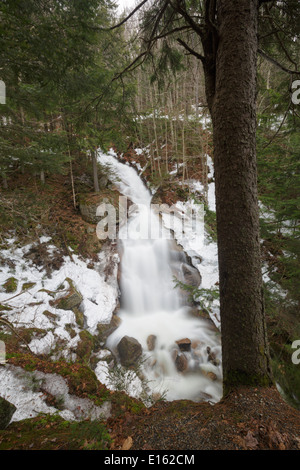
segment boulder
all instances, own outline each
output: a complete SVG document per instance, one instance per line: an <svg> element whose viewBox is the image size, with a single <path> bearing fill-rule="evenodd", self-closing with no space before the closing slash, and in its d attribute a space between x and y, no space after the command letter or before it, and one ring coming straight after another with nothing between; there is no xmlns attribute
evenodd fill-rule
<svg viewBox="0 0 300 470"><path fill-rule="evenodd" d="M194 267L186 263L185 263L183 264L182 265L182 273L184 278L183 282L189 285L189 286L198 287L201 283L201 277L199 271Z"/></svg>
<svg viewBox="0 0 300 470"><path fill-rule="evenodd" d="M191 340L187 338L183 338L185 339L181 339L177 341L176 342L176 343L181 351L190 351L191 349Z"/></svg>
<svg viewBox="0 0 300 470"><path fill-rule="evenodd" d="M68 310L72 310L79 307L83 299L82 295L76 290L71 279L69 278L65 278L69 285L69 288L67 294L63 297L54 302L50 302L51 305L55 305L58 309Z"/></svg>
<svg viewBox="0 0 300 470"><path fill-rule="evenodd" d="M6 428L9 424L13 415L17 408L12 404L6 400L4 398L0 397L0 430L2 430Z"/></svg>
<svg viewBox="0 0 300 470"><path fill-rule="evenodd" d="M118 344L117 348L121 364L124 366L129 367L136 365L138 360L142 354L142 346L134 337L124 336Z"/></svg>
<svg viewBox="0 0 300 470"><path fill-rule="evenodd" d="M97 326L98 333L97 338L97 345L99 342L99 349L101 349L101 345L105 344L106 341L108 337L109 336L118 328L121 322L121 318L118 315L114 314L111 319L110 323L104 324L99 323Z"/></svg>
<svg viewBox="0 0 300 470"><path fill-rule="evenodd" d="M183 354L179 354L176 356L175 363L176 367L179 372L184 372L187 370L188 366L188 361L185 355Z"/></svg>

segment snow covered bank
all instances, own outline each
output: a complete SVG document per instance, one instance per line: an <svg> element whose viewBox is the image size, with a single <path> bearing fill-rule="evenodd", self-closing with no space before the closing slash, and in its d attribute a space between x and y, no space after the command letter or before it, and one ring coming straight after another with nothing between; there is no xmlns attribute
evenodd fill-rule
<svg viewBox="0 0 300 470"><path fill-rule="evenodd" d="M15 238L6 239L6 247L0 251L0 294L1 318L17 330L21 328L31 331L29 347L34 354L45 354L52 360L63 358L71 362L76 360L78 344L81 340L80 334L84 329L93 334L97 333L97 324L108 324L111 320L118 298L117 273L119 259L118 255L110 256L110 277L106 277L106 252L100 253L94 268L88 267L89 262L72 253L72 258L64 257L61 267L49 275L42 264L38 266L26 256L35 245L19 246ZM7 364L0 364L0 395L18 407L12 419L15 421L35 416L39 413L57 413L57 409L48 405L45 401L44 390L64 402L64 411L58 412L62 417L69 420L93 417L98 418L103 413L107 414L107 409L100 410L89 401L70 396L64 379L56 374L44 374L40 372L28 372ZM82 323L78 322L78 318L72 309L60 308L60 303L70 291L70 284L73 290L73 301L77 299L77 308L81 315ZM36 245L44 244L49 255L57 256L56 248L49 238L41 237ZM7 328L7 334L11 334L11 330Z"/></svg>
<svg viewBox="0 0 300 470"><path fill-rule="evenodd" d="M70 310L61 309L56 306L54 301L64 296L68 287L67 279L71 279L72 283L82 296L82 301L79 307L84 316L87 328L91 333L95 332L98 323L109 323L117 302L117 286L116 279L118 260L118 255L114 260L114 269L110 281L107 281L101 271L101 258L99 257L98 269L90 269L87 261L83 260L73 253L72 258L65 257L61 267L52 273L51 278L47 274L44 267L40 268L25 258L33 245L18 247L15 238L6 240L7 248L0 252L1 259L5 260L0 269L0 304L11 309L4 315L15 327L36 328L48 330L47 336L39 340L33 340L30 345L37 354L48 353L55 344L55 340L59 338L67 341L68 348L72 349L78 343L78 336L71 338L64 326L71 324L77 332L79 331L74 312ZM17 285L15 292L5 292L4 287L6 280L14 278ZM47 244L47 249L50 254L55 251L55 246L51 244L51 240L41 237L39 243ZM9 263L4 262L9 259Z"/></svg>
<svg viewBox="0 0 300 470"><path fill-rule="evenodd" d="M94 420L104 418L108 418L110 414L110 403L106 402L100 407L94 405L92 401L69 394L68 386L65 380L60 376L56 374L47 374L38 371L28 372L19 367L7 365L0 368L0 396L4 398L16 406L17 409L12 418L11 422L36 417L39 413L54 414L58 413L63 419L71 421L87 419ZM61 410L47 404L45 391L50 394L60 403Z"/></svg>

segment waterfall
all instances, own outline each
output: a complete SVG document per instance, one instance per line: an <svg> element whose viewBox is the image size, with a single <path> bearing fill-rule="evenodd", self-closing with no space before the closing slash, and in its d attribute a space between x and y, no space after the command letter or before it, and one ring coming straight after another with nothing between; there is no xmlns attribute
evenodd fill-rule
<svg viewBox="0 0 300 470"><path fill-rule="evenodd" d="M119 229L119 246L121 262L120 288L121 292L119 316L121 320L120 326L111 334L107 341L108 348L116 353L118 342L125 336L133 337L141 344L143 351L142 371L148 382L151 393L164 396L167 400L188 399L196 401L207 400L215 403L221 398L222 392L221 367L221 348L219 338L210 322L192 314L192 309L181 289L175 287L174 274L180 274L185 255L167 230L162 224L158 214L151 207L152 195L133 167L122 163L111 153L105 154L99 151L98 160L103 165L108 165L114 178L114 182L120 193L128 198L134 205L129 208L129 218ZM154 338L154 343L149 347L149 337ZM158 233L159 237L144 236Z"/></svg>

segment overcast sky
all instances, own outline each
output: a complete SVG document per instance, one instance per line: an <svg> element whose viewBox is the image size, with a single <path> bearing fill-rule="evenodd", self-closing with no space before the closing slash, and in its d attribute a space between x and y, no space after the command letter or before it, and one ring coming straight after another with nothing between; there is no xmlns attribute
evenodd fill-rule
<svg viewBox="0 0 300 470"><path fill-rule="evenodd" d="M119 10L122 12L125 8L129 8L130 9L135 6L136 2L136 0L117 0L119 4Z"/></svg>

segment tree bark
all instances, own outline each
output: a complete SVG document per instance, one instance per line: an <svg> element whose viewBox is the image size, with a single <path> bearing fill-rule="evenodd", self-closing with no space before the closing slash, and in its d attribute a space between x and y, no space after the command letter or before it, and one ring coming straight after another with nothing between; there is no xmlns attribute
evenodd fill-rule
<svg viewBox="0 0 300 470"><path fill-rule="evenodd" d="M215 57L215 69L207 62L204 68L208 90L207 96L213 123L214 156L219 267L221 329L222 329L222 355L225 393L241 385L270 384L271 375L268 345L266 333L262 284L257 186L256 153L256 77L258 4L257 0L219 0L217 4L218 36L218 46Z"/></svg>

